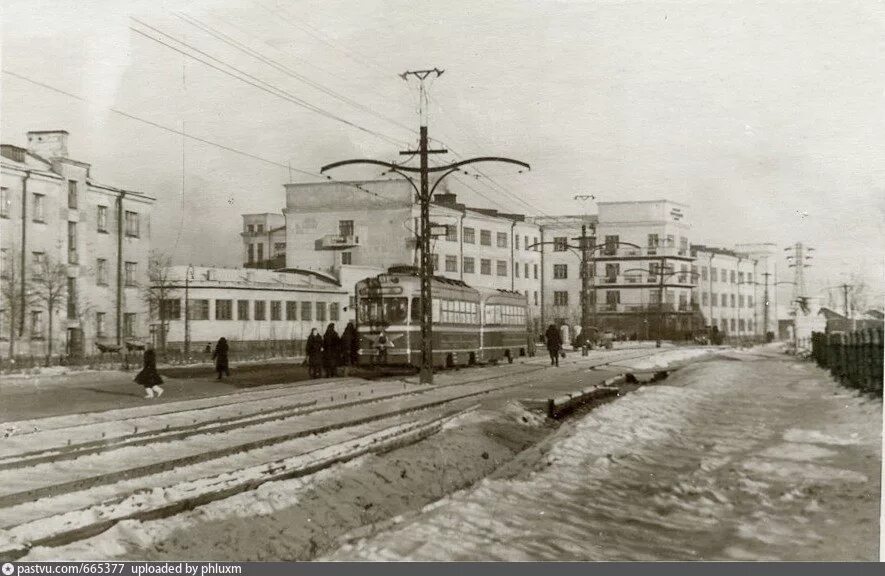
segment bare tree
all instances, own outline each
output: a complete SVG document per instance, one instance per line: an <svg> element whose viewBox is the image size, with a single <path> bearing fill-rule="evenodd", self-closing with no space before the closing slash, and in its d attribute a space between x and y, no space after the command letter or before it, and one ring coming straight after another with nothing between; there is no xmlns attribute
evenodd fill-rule
<svg viewBox="0 0 885 576"><path fill-rule="evenodd" d="M35 266L30 282L31 290L36 303L48 312L47 361L52 356L54 318L59 309L66 299L68 276L66 265L47 255Z"/></svg>
<svg viewBox="0 0 885 576"><path fill-rule="evenodd" d="M5 249L5 260L1 263L0 278L0 297L2 301L1 307L5 311L9 341L8 355L12 358L15 354L15 345L17 336L21 336L19 331L22 314L22 294L20 260L20 252L15 245Z"/></svg>
<svg viewBox="0 0 885 576"><path fill-rule="evenodd" d="M171 274L171 257L158 251L152 251L149 256L148 267L148 285L143 287L142 294L144 300L148 306L152 318L157 317L160 323L159 338L159 347L162 352L166 351L166 341L170 312L170 301L176 294L176 290L173 286L175 282Z"/></svg>

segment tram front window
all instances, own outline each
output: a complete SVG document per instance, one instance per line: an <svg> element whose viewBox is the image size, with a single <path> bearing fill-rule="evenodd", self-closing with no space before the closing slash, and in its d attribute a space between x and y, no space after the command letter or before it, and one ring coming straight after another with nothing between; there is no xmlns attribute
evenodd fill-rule
<svg viewBox="0 0 885 576"><path fill-rule="evenodd" d="M403 297L397 297L395 298L384 298L384 320L390 324L403 324L407 323L408 315L408 299Z"/></svg>

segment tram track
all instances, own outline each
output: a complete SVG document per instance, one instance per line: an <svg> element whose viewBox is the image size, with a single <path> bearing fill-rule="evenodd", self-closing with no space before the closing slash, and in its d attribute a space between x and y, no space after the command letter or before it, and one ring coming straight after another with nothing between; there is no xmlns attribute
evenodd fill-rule
<svg viewBox="0 0 885 576"><path fill-rule="evenodd" d="M233 462L250 461L255 466L275 466L273 456L290 446L312 446L341 434L349 437L343 443L353 441L350 435L379 426L392 430L404 422L425 423L427 412L448 414L481 396L528 384L537 378L536 373L549 368L544 364L532 363L502 374L489 374L430 387L410 387L406 391L348 402L279 408L256 412L245 417L236 415L180 427L141 432L139 436L127 435L100 443L89 441L76 445L33 450L10 456L0 462L0 557L16 549L15 556L41 539L25 538L29 543L23 548L17 544L3 545L3 532L14 532L22 525L16 518L27 518L26 525L51 527L50 519L72 513L84 499L89 502L86 509L117 504L144 492L151 479L171 474L176 478L169 488L203 479L220 469L236 475L240 470ZM574 366L574 372L597 368L657 354L659 350L645 350L636 354L619 354ZM173 454L158 453L160 444L174 446ZM152 512L161 515L175 513L172 508L163 507ZM362 415L355 416L346 409L362 406ZM153 417L172 417L179 412L171 410ZM224 498L228 492L221 490L208 500ZM27 481L30 473L44 480L36 483ZM507 383L489 386L489 382L509 378ZM4 490L2 486L25 486L29 488ZM271 463L254 464L262 458L271 458ZM223 402L213 408L230 407L231 402ZM392 382L391 386L408 385L401 380ZM373 381L372 386L383 389L384 383ZM191 507L205 502L191 499ZM150 506L138 513L150 513ZM79 472L71 479L71 469ZM213 406L204 406L201 410L211 410ZM92 423L70 429L97 425Z"/></svg>

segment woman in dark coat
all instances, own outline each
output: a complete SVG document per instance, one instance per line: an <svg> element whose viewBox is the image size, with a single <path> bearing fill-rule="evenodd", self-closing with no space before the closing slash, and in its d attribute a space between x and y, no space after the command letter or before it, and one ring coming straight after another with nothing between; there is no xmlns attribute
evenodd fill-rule
<svg viewBox="0 0 885 576"><path fill-rule="evenodd" d="M344 365L351 366L356 366L358 363L359 337L355 327L353 321L349 321L341 337L341 358Z"/></svg>
<svg viewBox="0 0 885 576"><path fill-rule="evenodd" d="M156 354L152 346L148 346L143 356L144 362L143 368L133 380L144 387L146 393L145 398L153 398L156 393L156 397L162 396L163 390L159 385L163 383L162 377L159 374L156 367Z"/></svg>
<svg viewBox="0 0 885 576"><path fill-rule="evenodd" d="M555 324L550 324L545 334L546 345L551 359L551 366L559 366L559 354L562 346L562 342L560 330L556 328Z"/></svg>
<svg viewBox="0 0 885 576"><path fill-rule="evenodd" d="M222 373L230 377L228 356L229 348L226 338L221 337L217 343L212 356L215 360L215 364L216 372L218 373L217 380L222 380Z"/></svg>
<svg viewBox="0 0 885 576"><path fill-rule="evenodd" d="M337 365L340 358L340 338L334 328L334 323L330 323L323 337L323 363L326 377L335 377Z"/></svg>
<svg viewBox="0 0 885 576"><path fill-rule="evenodd" d="M308 362L309 374L310 378L317 378L321 376L321 369L323 361L323 339L319 334L317 329L313 327L306 343L306 354Z"/></svg>

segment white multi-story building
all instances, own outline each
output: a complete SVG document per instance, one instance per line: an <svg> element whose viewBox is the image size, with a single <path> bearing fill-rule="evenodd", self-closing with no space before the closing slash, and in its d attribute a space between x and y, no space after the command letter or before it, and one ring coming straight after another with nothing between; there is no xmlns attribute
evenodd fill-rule
<svg viewBox="0 0 885 576"><path fill-rule="evenodd" d="M419 254L416 232L420 222L420 207L414 200L412 186L404 180L380 180L365 182L327 182L286 185L286 207L283 212L285 227L285 268L291 270L312 270L338 282L352 293L356 282L368 276L381 273L393 266L417 266ZM455 195L446 192L435 195L431 208L431 219L434 224L448 226L448 233L432 240L434 267L438 275L463 281L470 285L520 291L524 293L536 316L540 309L540 247L526 248L539 243L540 229L521 215L500 213L494 210L470 208L458 203ZM256 215L245 215L243 238L247 253L257 231Z"/></svg>
<svg viewBox="0 0 885 576"><path fill-rule="evenodd" d="M286 234L285 217L281 214L265 213L257 214L244 214L242 238L245 252L243 261L246 268L278 269L285 267L286 241Z"/></svg>
<svg viewBox="0 0 885 576"><path fill-rule="evenodd" d="M2 255L2 303L0 307L0 335L3 353L41 355L50 352L76 354L95 351L94 343L122 344L125 339L141 339L147 337L147 308L141 293L146 284L151 231L150 220L154 199L143 194L96 183L91 179L90 165L68 157L68 133L64 131L37 131L27 133L27 148L2 144L0 211ZM57 293L52 311L46 298L34 298L38 294ZM63 278L64 288L57 290L58 278Z"/></svg>
<svg viewBox="0 0 885 576"><path fill-rule="evenodd" d="M264 349L275 346L299 353L303 351L303 345L312 327L324 332L328 323L335 323L339 335L348 321L354 319L354 311L349 305L348 290L322 276L310 273L277 272L266 270L174 266L169 269L165 283L155 286L154 290L164 290L164 322L160 320L158 310L152 314L151 331L155 345L160 345L161 326L166 323L166 346L170 349L183 349L186 336L194 352L225 337L236 350ZM185 282L188 272L191 278Z"/></svg>

